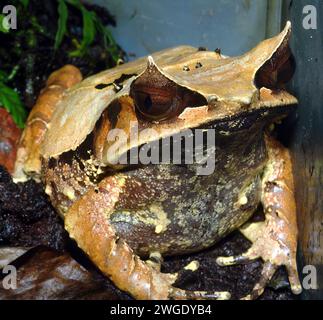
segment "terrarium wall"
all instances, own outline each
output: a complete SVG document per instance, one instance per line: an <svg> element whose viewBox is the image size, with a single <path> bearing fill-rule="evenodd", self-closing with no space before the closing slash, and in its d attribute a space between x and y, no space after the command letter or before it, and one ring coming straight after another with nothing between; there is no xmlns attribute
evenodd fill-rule
<svg viewBox="0 0 323 320"><path fill-rule="evenodd" d="M301 259L301 264L316 266L318 290L304 290L304 298L323 299L323 293L323 139L323 78L322 74L323 66L323 27L322 23L323 15L323 3L319 0L301 0L293 1L287 0L284 4L284 20L291 20L293 27L293 35L291 41L291 46L297 64L295 74L290 84L290 91L299 99L299 104L288 131L293 158L296 187L296 198L297 202ZM304 24L304 18L311 12L312 14L312 29L307 29L309 25ZM307 5L312 5L312 12L304 9Z"/></svg>
<svg viewBox="0 0 323 320"><path fill-rule="evenodd" d="M108 7L110 12L116 17L117 27L111 29L116 40L126 52L133 53L137 56L143 56L159 50L184 44L195 46L204 46L211 50L219 48L227 55L238 55L249 50L265 38L275 34L280 31L281 13L281 0L216 0L196 0L192 1L182 0L138 0L134 1L120 0L92 0L91 2Z"/></svg>

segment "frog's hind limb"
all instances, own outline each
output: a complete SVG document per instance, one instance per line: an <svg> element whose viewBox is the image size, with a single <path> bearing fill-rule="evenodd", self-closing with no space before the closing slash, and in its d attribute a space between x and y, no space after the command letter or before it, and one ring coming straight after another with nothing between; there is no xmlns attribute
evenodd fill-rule
<svg viewBox="0 0 323 320"><path fill-rule="evenodd" d="M177 288L172 285L177 279L177 273L161 273L156 266L151 266L139 258L128 245L126 242L119 238L109 220L109 215L112 211L122 189L122 180L117 176L111 176L102 180L96 188L92 188L71 206L65 216L65 226L71 237L76 240L79 246L90 258L98 267L101 271L111 279L117 287L129 293L137 299L229 299L230 296L228 292L218 292L188 291Z"/></svg>
<svg viewBox="0 0 323 320"><path fill-rule="evenodd" d="M15 182L23 182L31 178L37 181L40 180L41 165L40 146L43 140L54 111L57 105L62 99L66 90L82 80L82 75L78 68L72 65L66 65L51 74L46 82L46 83L28 117L25 130L24 130L18 145L17 156L13 177Z"/></svg>
<svg viewBox="0 0 323 320"><path fill-rule="evenodd" d="M217 264L224 266L245 263L261 257L264 261L264 264L260 279L254 287L251 293L243 299L255 299L263 293L265 287L274 274L278 267L284 265L287 269L292 292L295 294L301 293L302 289L298 276L296 260L297 242L297 232L296 209L294 194L294 187L291 158L288 150L277 141L271 137L266 135L265 140L268 152L268 163L265 169L262 181L262 194L261 198L265 216L265 221L245 224L240 230L253 244L248 251L240 255L228 257L217 257Z"/></svg>

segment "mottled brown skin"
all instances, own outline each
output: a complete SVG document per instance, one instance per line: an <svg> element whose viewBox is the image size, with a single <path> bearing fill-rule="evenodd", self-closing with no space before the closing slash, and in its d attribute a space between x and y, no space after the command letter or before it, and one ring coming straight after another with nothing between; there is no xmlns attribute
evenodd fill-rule
<svg viewBox="0 0 323 320"><path fill-rule="evenodd" d="M234 120L230 120L217 124L209 125L217 130L215 145L216 149L215 156L216 161L214 173L206 176L196 175L196 165L150 165L119 174L125 179L122 193L115 205L114 211L110 216L111 223L117 231L138 254L146 256L155 250L165 255L174 255L194 252L210 246L227 234L234 230L249 218L256 209L260 200L260 177L266 161L266 152L263 141L262 128L271 117L264 117L261 112L256 116L250 115L252 121L245 123L246 127L228 134L235 127ZM238 205L237 200L244 192L249 200L247 205ZM159 225L163 226L162 232L157 233L155 229ZM241 134L247 137L241 145ZM165 213L166 217L160 217L160 211ZM163 218L168 220L166 226Z"/></svg>
<svg viewBox="0 0 323 320"><path fill-rule="evenodd" d="M265 263L261 278L247 299L259 296L279 265L286 265L292 290L296 294L302 290L297 275L296 258L297 232L292 167L288 151L265 133L271 124L287 115L296 99L283 90L271 90L265 87L281 87L281 71L285 71L289 60L288 41L290 34L290 23L281 34L262 43L249 53L235 59L219 57L215 61L212 53L195 51L184 46L155 54L163 70L149 57L144 71L141 61L89 78L67 92L65 99L53 116L51 125L55 124L61 131L50 128L42 146L42 180L54 206L64 219L66 228L70 235L99 268L119 287L138 299L228 299L229 292L186 291L172 286L178 275L160 273L161 256L185 254L206 248L247 222L260 203L264 206L266 221L244 225L241 230L254 243L249 251L235 257L218 257L217 264L224 265L243 263L261 256ZM215 129L214 152L216 169L209 176L196 175L197 164L115 165L109 161L118 155L109 154L108 134L112 128L123 129L129 138L130 124L135 120L140 132L147 127L157 130L157 136L142 135L138 146L165 138L161 129L170 128L172 135L187 129ZM200 66L189 75L185 65L195 63L197 58ZM113 74L123 83L104 83L102 79L114 79ZM76 111L81 110L90 116L88 124ZM127 152L133 147L124 143L122 152ZM56 137L62 137L58 145L52 145ZM79 118L81 125L75 124L74 118ZM119 76L123 70L131 74ZM132 73L137 70L141 70L139 76ZM237 84L231 88L232 80ZM70 133L66 137L61 132Z"/></svg>

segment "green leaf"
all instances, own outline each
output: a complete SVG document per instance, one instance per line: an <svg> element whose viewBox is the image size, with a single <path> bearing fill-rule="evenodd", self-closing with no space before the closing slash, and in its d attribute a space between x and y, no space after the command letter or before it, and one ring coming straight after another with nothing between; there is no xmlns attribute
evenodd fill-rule
<svg viewBox="0 0 323 320"><path fill-rule="evenodd" d="M32 26L35 31L35 32L39 32L41 34L45 35L46 33L44 26L40 25L36 16L32 16L30 19L30 22Z"/></svg>
<svg viewBox="0 0 323 320"><path fill-rule="evenodd" d="M0 82L0 105L1 105L12 115L13 119L19 128L23 128L27 115L27 113L23 105L17 92Z"/></svg>
<svg viewBox="0 0 323 320"><path fill-rule="evenodd" d="M29 3L29 0L20 0L20 1L23 5L26 9L27 8Z"/></svg>
<svg viewBox="0 0 323 320"><path fill-rule="evenodd" d="M9 28L6 28L4 21L5 17L3 14L0 14L0 32L7 33L9 32Z"/></svg>
<svg viewBox="0 0 323 320"><path fill-rule="evenodd" d="M95 21L95 13L86 9L78 0L68 0L68 4L69 3L77 8L81 11L82 15L83 23L83 27L82 40L80 46L81 47L76 50L70 52L70 56L81 56L85 53L87 48L91 45L94 40L96 34Z"/></svg>
<svg viewBox="0 0 323 320"><path fill-rule="evenodd" d="M84 49L88 47L94 40L96 32L94 22L94 13L90 11L89 11L82 6L82 10L81 8L83 19L83 38L81 44L81 49Z"/></svg>
<svg viewBox="0 0 323 320"><path fill-rule="evenodd" d="M55 43L54 47L56 51L57 50L61 43L65 34L66 34L67 24L68 14L68 10L66 4L64 0L57 0L59 1L58 8L59 19L58 20L58 27L55 38Z"/></svg>
<svg viewBox="0 0 323 320"><path fill-rule="evenodd" d="M7 77L4 82L8 82L12 80L13 78L14 80L14 78L18 72L20 68L20 65L18 64L14 66L11 71L10 74L7 75Z"/></svg>
<svg viewBox="0 0 323 320"><path fill-rule="evenodd" d="M72 5L78 9L81 10L82 5L80 1L81 0L66 0L67 2L68 3Z"/></svg>
<svg viewBox="0 0 323 320"><path fill-rule="evenodd" d="M8 79L8 74L2 70L0 70L0 83L3 82L5 83Z"/></svg>
<svg viewBox="0 0 323 320"><path fill-rule="evenodd" d="M96 17L96 27L99 33L103 35L103 43L105 48L111 55L116 64L120 57L119 50L115 41L110 31L107 27L103 25L101 21Z"/></svg>

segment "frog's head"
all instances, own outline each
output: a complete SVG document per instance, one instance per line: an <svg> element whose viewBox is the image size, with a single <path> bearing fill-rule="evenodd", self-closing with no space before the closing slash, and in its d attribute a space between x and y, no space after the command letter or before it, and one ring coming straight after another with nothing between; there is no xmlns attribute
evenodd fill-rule
<svg viewBox="0 0 323 320"><path fill-rule="evenodd" d="M291 78L293 69L293 60L288 44L291 32L291 25L289 21L282 32L277 36L262 42L249 52L237 57L225 57L218 51L202 51L192 47L184 46L162 51L145 58L119 66L86 79L68 92L55 112L45 139L42 152L45 158L55 156L78 147L90 133L94 132L94 148L96 156L104 166L114 163L116 159L133 148L192 128L205 127L209 124L229 120L240 115L266 110L266 114L278 111L284 115L291 109L286 106L297 104L297 99L284 90L284 84ZM119 140L116 148L110 148L115 144L117 135Z"/></svg>
<svg viewBox="0 0 323 320"><path fill-rule="evenodd" d="M130 95L134 101L137 112L148 121L157 122L180 119L185 119L187 114L194 115L195 121L203 117L202 121L206 120L198 107L207 107L212 119L219 119L226 116L235 115L243 110L252 110L263 107L274 107L297 102L294 98L284 92L284 84L289 81L293 74L294 68L294 61L288 45L291 31L291 26L289 21L282 33L275 37L262 42L252 50L241 56L232 58L223 56L217 51L198 51L182 54L163 60L149 56L146 68L132 83L130 87Z"/></svg>

